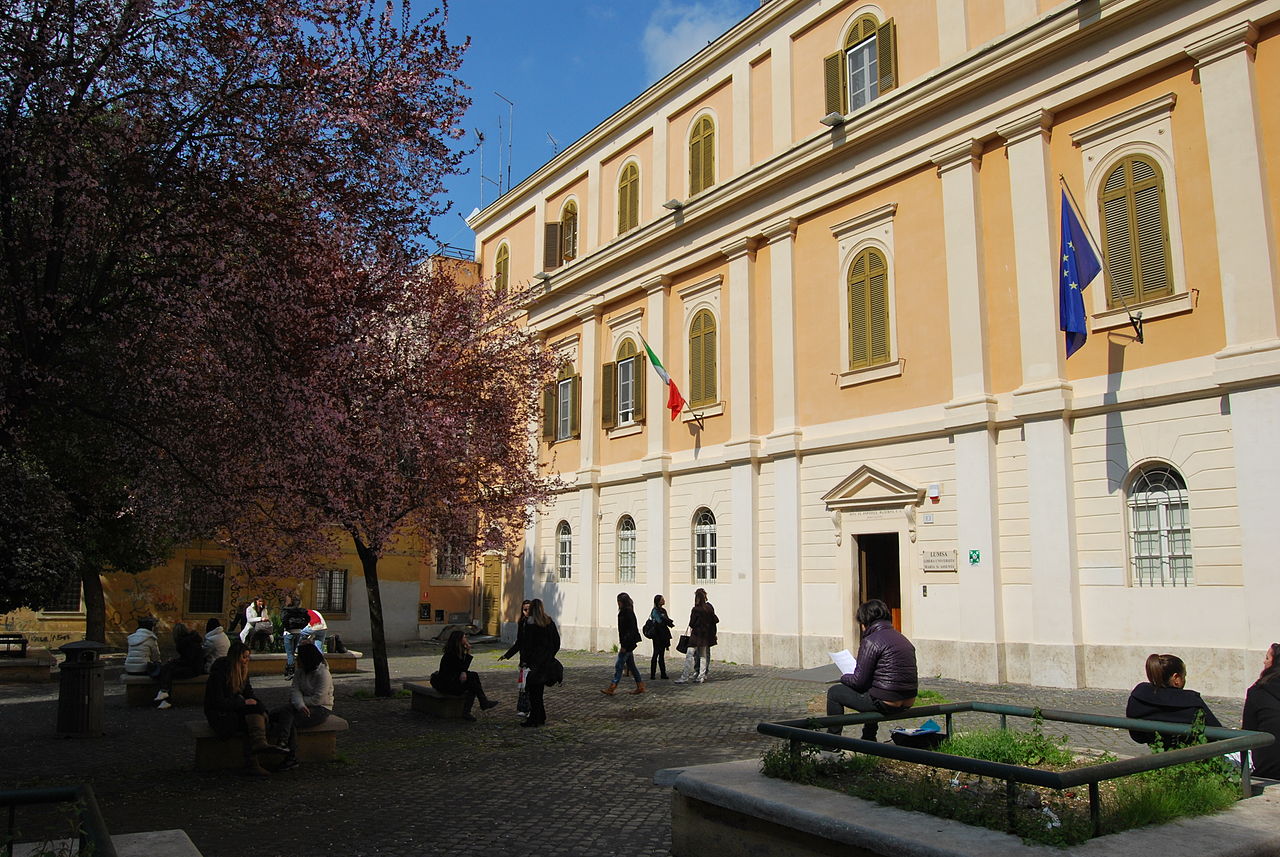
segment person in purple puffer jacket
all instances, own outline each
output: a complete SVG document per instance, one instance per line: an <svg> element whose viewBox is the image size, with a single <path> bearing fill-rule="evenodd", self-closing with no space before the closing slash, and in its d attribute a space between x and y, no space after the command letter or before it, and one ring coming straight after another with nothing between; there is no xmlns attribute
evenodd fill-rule
<svg viewBox="0 0 1280 857"><path fill-rule="evenodd" d="M911 707L915 702L918 690L918 673L915 649L911 642L892 626L890 608L880 599L872 599L859 606L856 617L863 631L854 673L843 675L839 682L830 687L827 694L827 716L840 716L848 708L863 713L876 711L887 714L900 712ZM878 728L877 722L863 723L862 740L876 741ZM841 726L828 727L830 734L841 734Z"/></svg>

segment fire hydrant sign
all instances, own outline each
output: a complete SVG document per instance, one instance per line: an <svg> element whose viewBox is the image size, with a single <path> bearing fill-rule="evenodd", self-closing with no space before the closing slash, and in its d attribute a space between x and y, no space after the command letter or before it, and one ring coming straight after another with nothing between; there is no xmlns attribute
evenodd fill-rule
<svg viewBox="0 0 1280 857"><path fill-rule="evenodd" d="M922 555L922 567L925 572L955 571L957 567L957 552L953 550L923 550Z"/></svg>

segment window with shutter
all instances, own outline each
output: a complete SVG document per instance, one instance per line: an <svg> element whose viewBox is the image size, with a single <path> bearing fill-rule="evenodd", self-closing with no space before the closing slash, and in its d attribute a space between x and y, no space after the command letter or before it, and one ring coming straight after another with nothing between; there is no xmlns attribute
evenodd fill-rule
<svg viewBox="0 0 1280 857"><path fill-rule="evenodd" d="M508 245L504 244L498 248L495 263L495 292L500 297L505 296L509 287L510 253Z"/></svg>
<svg viewBox="0 0 1280 857"><path fill-rule="evenodd" d="M881 24L873 15L862 15L857 18L846 33L843 49L824 58L823 74L826 112L847 113L865 106L879 96L895 88L898 82L896 40L896 27L892 18Z"/></svg>
<svg viewBox="0 0 1280 857"><path fill-rule="evenodd" d="M579 221L577 203L571 200L565 204L562 210L560 221L560 246L564 261L573 260L578 254L578 243Z"/></svg>
<svg viewBox="0 0 1280 857"><path fill-rule="evenodd" d="M635 164L630 162L622 171L619 183L618 196L618 230L619 236L639 226L639 167Z"/></svg>
<svg viewBox="0 0 1280 857"><path fill-rule="evenodd" d="M868 248L858 253L850 266L847 279L848 298L849 368L856 369L879 365L890 361L888 279L888 266L884 256L878 249Z"/></svg>
<svg viewBox="0 0 1280 857"><path fill-rule="evenodd" d="M1150 157L1139 155L1125 158L1113 167L1102 183L1099 200L1103 250L1109 308L1135 304L1172 294L1173 282L1163 175L1158 165Z"/></svg>
<svg viewBox="0 0 1280 857"><path fill-rule="evenodd" d="M715 182L715 129L714 122L710 116L704 116L695 123L690 142L690 196L694 195L713 186Z"/></svg>
<svg viewBox="0 0 1280 857"><path fill-rule="evenodd" d="M554 432L554 440L561 441L577 436L579 429L578 406L577 397L579 376L574 373L572 364L565 362L560 371L555 385L554 402L555 413Z"/></svg>
<svg viewBox="0 0 1280 857"><path fill-rule="evenodd" d="M716 378L716 321L710 310L701 310L694 316L690 329L690 388L689 405L694 406L703 406L715 403L717 399Z"/></svg>
<svg viewBox="0 0 1280 857"><path fill-rule="evenodd" d="M561 224L557 222L544 224L544 249L543 270L548 271L559 267L562 262L562 249L561 245L562 239Z"/></svg>

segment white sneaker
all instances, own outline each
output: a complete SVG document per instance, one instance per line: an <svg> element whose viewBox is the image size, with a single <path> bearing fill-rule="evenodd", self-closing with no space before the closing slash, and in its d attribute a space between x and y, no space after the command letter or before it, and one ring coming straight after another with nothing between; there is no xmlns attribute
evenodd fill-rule
<svg viewBox="0 0 1280 857"><path fill-rule="evenodd" d="M158 702L168 699L170 694L163 690L159 690L153 701Z"/></svg>
<svg viewBox="0 0 1280 857"><path fill-rule="evenodd" d="M678 684L683 684L688 682L688 680L682 677L675 679L673 683Z"/></svg>
<svg viewBox="0 0 1280 857"><path fill-rule="evenodd" d="M167 701L162 701L156 706L158 710L165 710L169 709L173 707L171 703Z"/></svg>

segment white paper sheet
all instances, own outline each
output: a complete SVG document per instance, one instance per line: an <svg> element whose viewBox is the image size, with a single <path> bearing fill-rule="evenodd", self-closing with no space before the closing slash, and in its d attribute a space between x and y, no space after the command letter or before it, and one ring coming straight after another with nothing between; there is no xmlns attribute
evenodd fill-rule
<svg viewBox="0 0 1280 857"><path fill-rule="evenodd" d="M846 649L839 652L829 653L831 659L841 671L842 675L854 673L856 666L856 659L850 651Z"/></svg>

